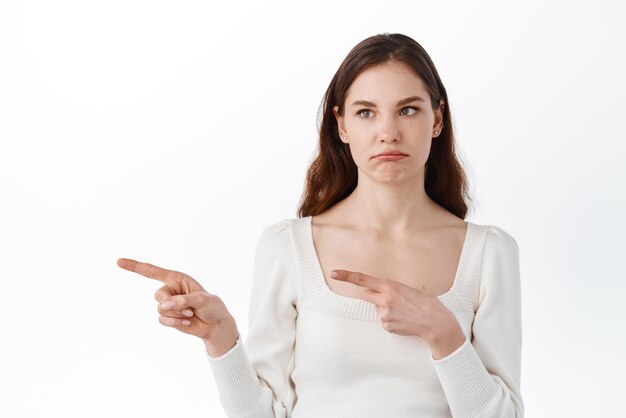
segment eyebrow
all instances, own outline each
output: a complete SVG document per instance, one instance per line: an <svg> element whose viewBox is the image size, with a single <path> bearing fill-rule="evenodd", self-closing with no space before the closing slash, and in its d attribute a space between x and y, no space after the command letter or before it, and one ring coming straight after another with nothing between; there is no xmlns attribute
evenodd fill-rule
<svg viewBox="0 0 626 418"><path fill-rule="evenodd" d="M410 103L416 101L426 103L426 102L422 97L418 96L413 96L400 100L397 104L397 106L399 106ZM357 106L359 105L371 107L376 107L376 105L372 102L364 100L358 100L353 102L351 106Z"/></svg>

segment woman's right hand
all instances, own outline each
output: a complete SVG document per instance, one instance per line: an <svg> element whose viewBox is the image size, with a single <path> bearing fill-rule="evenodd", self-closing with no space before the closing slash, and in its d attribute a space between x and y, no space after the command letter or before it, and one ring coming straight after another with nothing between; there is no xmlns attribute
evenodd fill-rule
<svg viewBox="0 0 626 418"><path fill-rule="evenodd" d="M122 268L162 282L165 284L155 292L155 298L158 302L159 322L164 325L175 328L182 332L202 338L211 357L218 357L230 350L235 344L239 336L235 320L226 308L223 302L218 296L208 293L196 280L181 272L165 269L154 265L125 258L117 259L117 265Z"/></svg>

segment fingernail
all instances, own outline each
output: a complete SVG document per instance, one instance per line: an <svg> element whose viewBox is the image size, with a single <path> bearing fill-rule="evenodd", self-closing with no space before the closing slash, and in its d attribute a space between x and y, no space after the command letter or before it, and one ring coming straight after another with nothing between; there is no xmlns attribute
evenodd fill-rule
<svg viewBox="0 0 626 418"><path fill-rule="evenodd" d="M333 279L334 278L338 277L339 274L336 271L332 270L334 271L331 271L330 275Z"/></svg>
<svg viewBox="0 0 626 418"><path fill-rule="evenodd" d="M162 304L161 303L161 308L165 310L167 310L171 309L175 306L174 302L171 301L167 301Z"/></svg>
<svg viewBox="0 0 626 418"><path fill-rule="evenodd" d="M183 310L182 313L185 316L192 317L194 315L192 311L185 309L187 310Z"/></svg>
<svg viewBox="0 0 626 418"><path fill-rule="evenodd" d="M191 321L187 320L182 320L182 324L185 325L190 325L191 323Z"/></svg>

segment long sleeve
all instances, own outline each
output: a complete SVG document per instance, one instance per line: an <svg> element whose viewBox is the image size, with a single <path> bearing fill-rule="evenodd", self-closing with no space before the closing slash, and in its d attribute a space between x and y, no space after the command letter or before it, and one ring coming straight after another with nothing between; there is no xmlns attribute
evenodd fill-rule
<svg viewBox="0 0 626 418"><path fill-rule="evenodd" d="M471 342L467 337L464 344L444 359L432 360L443 388L454 418L522 418L524 414L524 407L520 392L522 334L521 311L521 289L518 245L514 238L501 228L490 225L487 234L482 258L478 298L479 304L474 317Z"/></svg>
<svg viewBox="0 0 626 418"><path fill-rule="evenodd" d="M222 356L213 358L208 356L220 395L220 401L227 415L232 418L284 418L290 416L295 400L295 388L290 376L294 366L293 352L295 340L295 332L297 288L289 224L287 220L282 220L267 227L263 230L256 248L253 271L252 286L248 320L249 328L245 344L239 339L234 347Z"/></svg>

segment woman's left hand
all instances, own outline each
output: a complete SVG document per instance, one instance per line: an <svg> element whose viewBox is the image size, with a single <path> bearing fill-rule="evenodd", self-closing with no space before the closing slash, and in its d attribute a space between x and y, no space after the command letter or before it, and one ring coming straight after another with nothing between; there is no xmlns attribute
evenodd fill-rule
<svg viewBox="0 0 626 418"><path fill-rule="evenodd" d="M363 273L335 269L330 274L331 278L353 283L366 289L363 299L375 305L383 328L389 332L405 336L412 335L423 338L428 344L435 360L443 358L455 351L464 343L466 338L458 321L453 313L435 296L426 295L414 288L392 280L373 277ZM335 271L337 276L332 276Z"/></svg>

